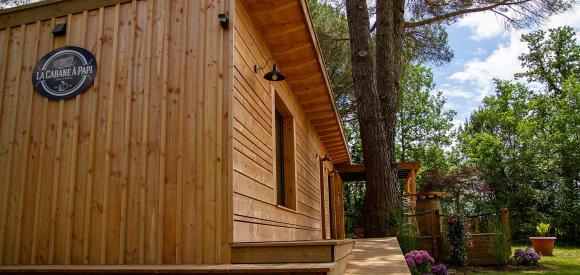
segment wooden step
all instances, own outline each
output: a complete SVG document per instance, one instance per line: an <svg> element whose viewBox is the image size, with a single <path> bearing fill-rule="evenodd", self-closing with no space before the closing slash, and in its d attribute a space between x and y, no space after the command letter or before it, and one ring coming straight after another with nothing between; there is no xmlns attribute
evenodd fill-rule
<svg viewBox="0 0 580 275"><path fill-rule="evenodd" d="M354 240L349 239L347 240L328 240L306 241L270 242L240 243L235 243L231 245L232 249L232 263L254 264L271 263L328 263L337 262L349 255L354 245Z"/></svg>
<svg viewBox="0 0 580 275"><path fill-rule="evenodd" d="M0 266L0 273L3 274L106 274L194 274L198 275L203 274L210 274L214 275L225 274L285 274L308 275L328 275L341 274L335 272L337 263L304 263L298 264L233 264L211 265L109 265L14 265Z"/></svg>

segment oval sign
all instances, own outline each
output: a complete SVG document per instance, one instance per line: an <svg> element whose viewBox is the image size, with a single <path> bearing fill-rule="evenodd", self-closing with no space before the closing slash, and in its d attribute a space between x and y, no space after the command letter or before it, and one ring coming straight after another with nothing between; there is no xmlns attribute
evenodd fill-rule
<svg viewBox="0 0 580 275"><path fill-rule="evenodd" d="M97 64L94 55L87 50L79 47L69 46L53 50L44 56L36 65L32 74L32 82L35 90L45 97L56 100L69 99L74 97L86 90L91 86L94 81L97 70Z"/></svg>

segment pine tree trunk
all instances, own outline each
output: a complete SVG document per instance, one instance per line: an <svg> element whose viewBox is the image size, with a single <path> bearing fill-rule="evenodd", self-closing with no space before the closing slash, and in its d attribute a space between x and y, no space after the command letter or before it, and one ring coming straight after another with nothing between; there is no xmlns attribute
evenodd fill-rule
<svg viewBox="0 0 580 275"><path fill-rule="evenodd" d="M366 187L363 216L366 237L396 236L397 224L400 214L400 199L397 191L394 168L394 116L384 116L381 105L381 98L377 89L377 83L371 53L368 9L365 0L348 0L346 4L350 38L353 78L359 124L365 165ZM388 125L392 129L385 129Z"/></svg>
<svg viewBox="0 0 580 275"><path fill-rule="evenodd" d="M396 116L398 103L398 94L400 86L401 73L404 29L404 14L405 0L391 0L389 1L377 1L376 11L377 21L377 36L376 40L377 48L376 53L377 67L377 88L384 125L386 131L387 169L388 173L386 190L380 190L386 193L386 200L390 224L392 224L391 235L396 234L399 218L401 214L401 194L397 189L397 185L395 155Z"/></svg>

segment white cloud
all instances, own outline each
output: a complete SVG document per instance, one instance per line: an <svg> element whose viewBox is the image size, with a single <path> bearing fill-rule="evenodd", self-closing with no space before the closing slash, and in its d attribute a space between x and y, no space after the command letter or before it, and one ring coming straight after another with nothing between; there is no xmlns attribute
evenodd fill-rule
<svg viewBox="0 0 580 275"><path fill-rule="evenodd" d="M487 57L483 58L478 54L470 53L475 57L464 63L463 68L451 74L448 79L452 81L456 81L461 84L466 84L475 89L479 95L479 100L492 92L494 78L507 80L512 79L514 74L523 71L518 58L520 55L527 51L527 44L521 41L521 34L534 31L530 29L517 31L513 30L505 30L500 22L490 13L482 13L469 15L458 22L458 26L468 27L471 29L472 37L474 40L501 36L510 38L504 43L499 43L496 48ZM576 5L565 13L554 15L542 26L542 29L548 29L564 25L568 25L580 32L580 5ZM449 92L449 96L469 98L474 93L462 93L460 89L454 92ZM476 48L475 52L480 51ZM533 87L534 83L529 85Z"/></svg>
<svg viewBox="0 0 580 275"><path fill-rule="evenodd" d="M457 129L461 126L463 125L464 121L465 120L456 119L455 118L452 122L454 128Z"/></svg>
<svg viewBox="0 0 580 275"><path fill-rule="evenodd" d="M565 25L571 26L578 32L580 29L580 4L577 4L569 10L567 12L550 17L548 21L544 24L543 29L553 28Z"/></svg>
<svg viewBox="0 0 580 275"><path fill-rule="evenodd" d="M477 41L493 38L508 36L515 31L506 30L506 27L503 18L492 12L482 12L478 13L470 14L457 21L457 26L460 27L469 28L471 32L470 39ZM542 24L541 28L546 29L553 28L565 25L572 26L578 31L580 28L580 5L577 4L567 11L563 13L554 15Z"/></svg>
<svg viewBox="0 0 580 275"><path fill-rule="evenodd" d="M505 44L499 44L497 48L485 59L481 59L477 57L465 63L462 70L456 72L450 75L449 79L457 81L463 84L468 84L477 89L478 97L481 99L486 95L490 94L493 88L493 79L512 79L514 74L522 70L520 63L517 57L523 53L526 49L526 44L520 41L520 33L511 32L509 41Z"/></svg>
<svg viewBox="0 0 580 275"><path fill-rule="evenodd" d="M472 59L460 60L454 60L447 68L446 77L441 86L445 96L450 99L447 103L447 107L457 110L458 115L453 122L456 127L475 110L485 96L492 94L494 88L493 79L502 79L506 80L513 79L514 74L523 70L518 59L521 54L527 51L527 45L520 41L521 35L539 29L537 28L525 30L506 30L501 19L492 13L475 13L467 16L458 21L455 27L468 28L469 32L469 37L477 46L468 49L466 53ZM565 25L571 26L577 31L577 39L580 39L580 4L577 4L565 13L552 16L540 27L545 30ZM539 88L537 83L527 83L530 88ZM486 46L495 41L498 43L495 48Z"/></svg>
<svg viewBox="0 0 580 275"><path fill-rule="evenodd" d="M443 90L443 95L448 98L457 98L470 99L474 99L478 98L478 93L476 92L472 92L466 91L462 89L452 87L448 87ZM444 85L447 86L449 85Z"/></svg>
<svg viewBox="0 0 580 275"><path fill-rule="evenodd" d="M487 53L487 50L483 48L479 47L481 48L477 48L474 50L470 51L470 54L475 56L479 56L483 55Z"/></svg>
<svg viewBox="0 0 580 275"><path fill-rule="evenodd" d="M468 15L459 20L457 24L458 27L465 27L470 29L472 33L470 39L477 41L490 38L496 37L502 35L505 31L504 27L500 18L491 12L481 12Z"/></svg>

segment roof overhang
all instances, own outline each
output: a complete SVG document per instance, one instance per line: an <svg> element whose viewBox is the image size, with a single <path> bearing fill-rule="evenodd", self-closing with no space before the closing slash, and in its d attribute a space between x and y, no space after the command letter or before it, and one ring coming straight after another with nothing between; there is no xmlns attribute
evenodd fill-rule
<svg viewBox="0 0 580 275"><path fill-rule="evenodd" d="M317 133L334 163L350 163L351 159L347 144L334 100L329 79L325 67L323 59L306 2L302 0L244 0L243 2L254 22L261 31L264 39L269 47L281 71L287 75L286 81L292 90Z"/></svg>
<svg viewBox="0 0 580 275"><path fill-rule="evenodd" d="M364 164L344 164L336 166L336 168L343 181L366 181L365 174L365 168ZM420 168L420 162L403 162L399 163L396 163L396 168L397 178L400 180L404 180L414 173L411 172L414 171L415 176Z"/></svg>

